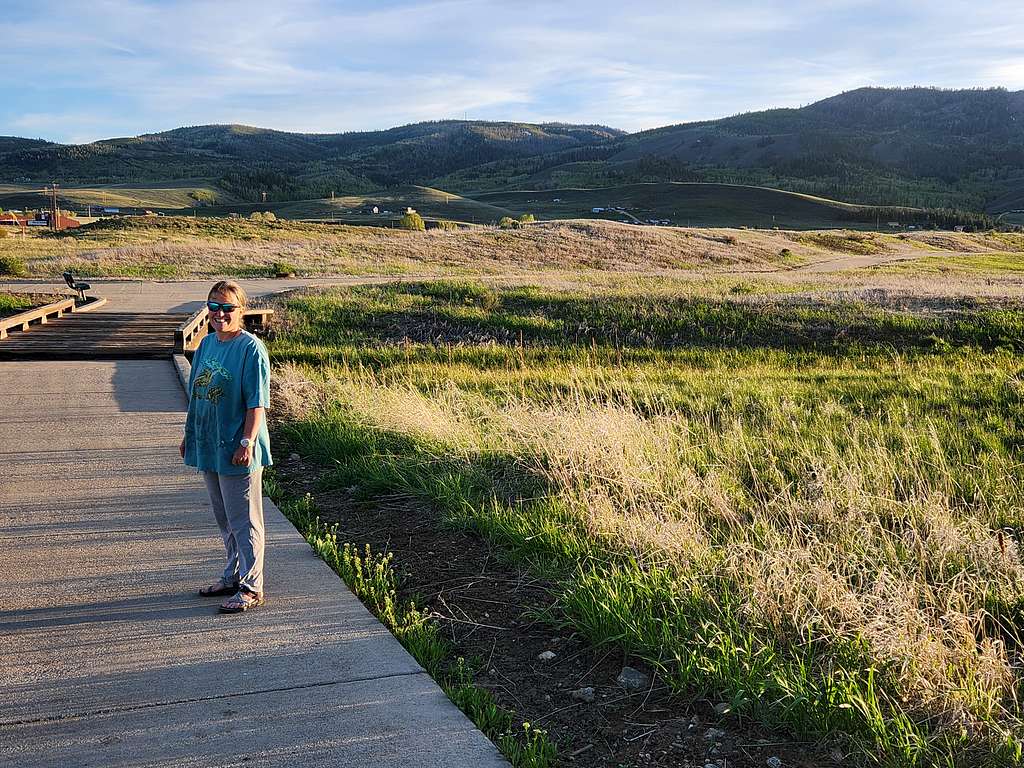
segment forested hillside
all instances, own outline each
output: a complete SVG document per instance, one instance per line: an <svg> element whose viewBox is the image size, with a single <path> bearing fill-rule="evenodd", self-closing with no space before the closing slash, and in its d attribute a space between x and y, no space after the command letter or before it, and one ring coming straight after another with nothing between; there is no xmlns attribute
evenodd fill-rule
<svg viewBox="0 0 1024 768"><path fill-rule="evenodd" d="M434 182L436 186L464 191L608 186L639 182L694 181L753 184L871 204L1002 211L1024 199L1024 92L1009 92L1003 89L965 90L865 88L842 94L799 109L777 109L703 122L675 125L629 135L597 146L527 158L511 158L461 170Z"/></svg>
<svg viewBox="0 0 1024 768"><path fill-rule="evenodd" d="M509 157L527 156L601 142L620 136L622 132L600 126L546 125L444 121L415 124L383 131L336 134L299 134L235 125L217 125L181 128L161 133L107 140L81 145L64 145L0 137L0 181L60 179L64 183L118 183L206 177L237 196L255 201L265 191L270 201L327 196L333 191L357 192L436 177L466 167Z"/></svg>
<svg viewBox="0 0 1024 768"><path fill-rule="evenodd" d="M205 179L234 198L255 201L265 192L269 201L330 197L332 192L358 194L410 183L470 194L489 191L604 187L642 182L695 181L757 185L841 199L852 203L999 212L1021 207L1024 196L1024 91L862 88L795 109L774 109L715 120L669 126L629 135L604 126L465 121L426 122L380 131L327 134L298 134L244 126L202 126L75 146L0 136L0 182L60 180L64 183L105 183Z"/></svg>

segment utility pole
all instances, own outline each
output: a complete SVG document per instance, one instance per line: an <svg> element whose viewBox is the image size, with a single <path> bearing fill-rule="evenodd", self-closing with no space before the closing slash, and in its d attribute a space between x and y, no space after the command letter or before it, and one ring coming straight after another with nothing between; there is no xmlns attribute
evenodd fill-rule
<svg viewBox="0 0 1024 768"><path fill-rule="evenodd" d="M49 194L51 198L51 203L50 207L51 211L50 224L50 228L54 231L59 231L59 211L57 203L57 183L53 182L51 188L44 187L44 192Z"/></svg>

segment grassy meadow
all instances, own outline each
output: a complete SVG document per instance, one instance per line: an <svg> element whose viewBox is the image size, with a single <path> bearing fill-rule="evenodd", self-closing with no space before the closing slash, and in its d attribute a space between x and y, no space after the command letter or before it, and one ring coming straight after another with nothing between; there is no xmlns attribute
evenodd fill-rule
<svg viewBox="0 0 1024 768"><path fill-rule="evenodd" d="M1023 311L979 305L918 313L760 290L757 285L710 281L698 287L651 280L584 290L507 287L450 280L297 294L283 301L283 318L269 346L276 369L278 430L298 451L322 463L324 488L357 488L365 501L397 491L427 500L448 523L476 530L513 560L527 563L553 584L554 617L591 640L645 659L683 695L705 694L734 712L800 736L828 736L872 762L896 766L1011 765L1020 759L1024 733L1018 702L1024 578L1018 541L1024 532L1024 486L1021 463Z"/></svg>
<svg viewBox="0 0 1024 768"><path fill-rule="evenodd" d="M611 221L579 220L541 222L515 229L481 226L449 231L412 232L388 228L223 218L154 216L103 220L82 228L56 233L31 231L26 235L0 228L0 277L57 277L68 268L85 277L124 277L158 279L226 277L271 277L282 271L310 277L331 275L502 276L518 274L582 274L599 281L610 275L664 274L704 279L704 274L767 273L799 280L801 270L817 271L820 264L832 272L907 261L891 274L901 277L930 277L940 272L921 258L982 259L973 276L986 277L985 263L994 263L991 275L1000 279L1015 278L1014 259L1024 252L1024 235L928 231L894 234L848 230L804 231L634 226Z"/></svg>
<svg viewBox="0 0 1024 768"><path fill-rule="evenodd" d="M59 192L60 206L74 209L84 215L88 208L107 207L157 209L187 209L196 204L196 200L189 195L198 193L208 195L224 202L238 202L238 200L212 184L206 179L185 179L166 182L152 182L97 185L81 185L61 186ZM42 185L0 184L0 207L9 209L16 208L49 208L48 198L41 190Z"/></svg>
<svg viewBox="0 0 1024 768"><path fill-rule="evenodd" d="M0 318L19 313L36 305L30 296L5 293L0 293Z"/></svg>
<svg viewBox="0 0 1024 768"><path fill-rule="evenodd" d="M787 229L815 229L853 226L867 229L875 226L874 217L869 216L862 224L851 223L851 217L858 207L834 200L762 187L738 185L676 182L630 184L598 188L568 188L489 192L472 195L480 202L533 213L543 219L585 218L597 215L617 221L634 216L644 221L651 218L670 220L675 226L780 228ZM592 214L593 207L623 207L630 215L614 212Z"/></svg>

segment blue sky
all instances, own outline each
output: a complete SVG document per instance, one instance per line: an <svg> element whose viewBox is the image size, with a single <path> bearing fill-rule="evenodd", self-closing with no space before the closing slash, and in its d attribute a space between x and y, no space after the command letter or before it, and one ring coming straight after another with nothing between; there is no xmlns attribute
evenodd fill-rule
<svg viewBox="0 0 1024 768"><path fill-rule="evenodd" d="M1024 20L1019 0L930 1L794 0L787 2L623 2L442 0L381 2L222 0L91 0L85 3L0 0L0 69L9 79L0 101L0 134L79 142L207 123L240 123L293 131L332 132L385 128L421 120L450 118L601 123L630 131L778 106L798 106L859 86L1024 87Z"/></svg>

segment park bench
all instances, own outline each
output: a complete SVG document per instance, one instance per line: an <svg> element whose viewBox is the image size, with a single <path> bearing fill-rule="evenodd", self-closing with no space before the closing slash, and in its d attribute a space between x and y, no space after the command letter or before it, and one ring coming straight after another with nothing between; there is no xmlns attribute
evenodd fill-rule
<svg viewBox="0 0 1024 768"><path fill-rule="evenodd" d="M87 283L75 281L72 271L69 270L63 273L63 277L66 283L70 288L78 293L80 303L84 304L86 301L85 291L90 290L91 286Z"/></svg>

